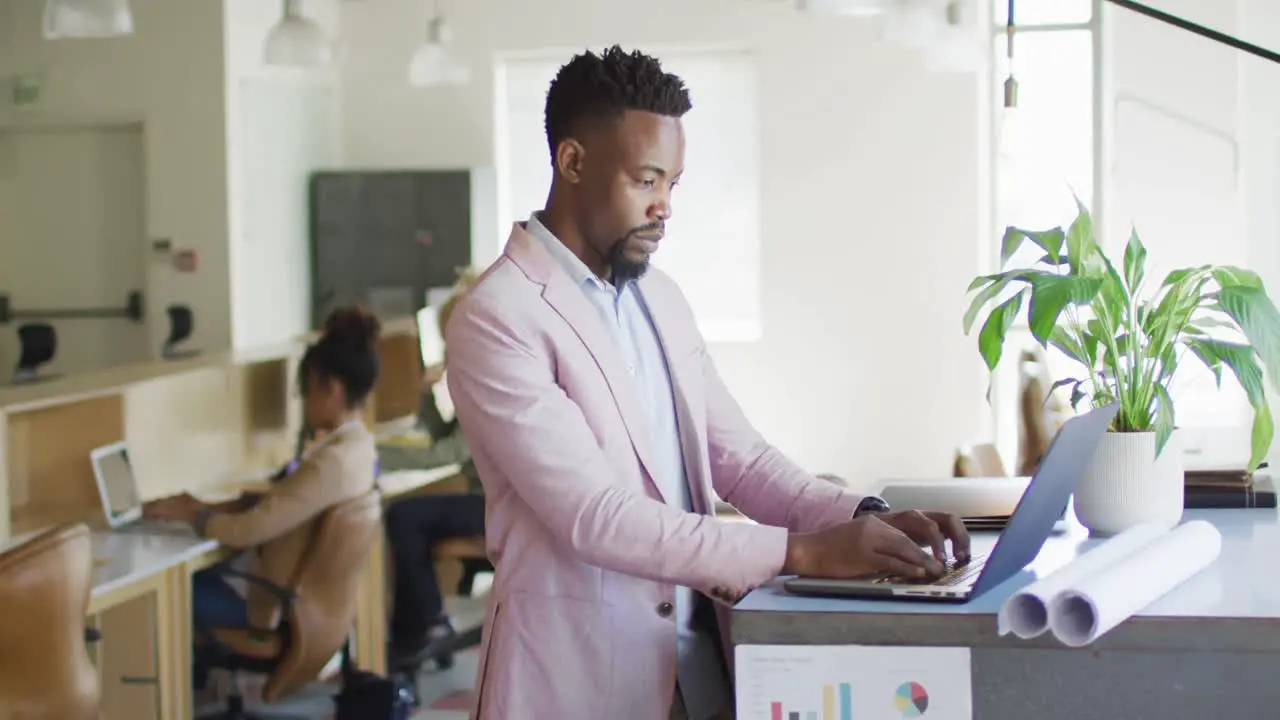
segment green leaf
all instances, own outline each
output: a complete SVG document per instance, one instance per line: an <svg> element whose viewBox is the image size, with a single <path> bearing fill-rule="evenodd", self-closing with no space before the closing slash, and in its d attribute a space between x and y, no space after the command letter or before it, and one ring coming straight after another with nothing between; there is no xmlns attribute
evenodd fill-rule
<svg viewBox="0 0 1280 720"><path fill-rule="evenodd" d="M1206 272L1210 270L1210 266L1205 265L1194 268L1186 268L1174 270L1169 273L1162 283L1161 287L1167 287L1176 283L1192 275Z"/></svg>
<svg viewBox="0 0 1280 720"><path fill-rule="evenodd" d="M1243 389L1254 411L1254 417L1251 433L1251 455L1248 469L1251 473L1266 457L1274 436L1274 422L1266 395L1262 370L1258 363L1255 348L1246 345L1209 340L1197 342L1202 351L1207 349L1207 354L1216 355L1233 373Z"/></svg>
<svg viewBox="0 0 1280 720"><path fill-rule="evenodd" d="M1044 399L1044 404L1046 405L1052 397L1054 392L1055 392L1060 388L1069 385L1073 385L1076 389L1085 381L1074 378L1064 378L1055 382L1048 391Z"/></svg>
<svg viewBox="0 0 1280 720"><path fill-rule="evenodd" d="M1043 345L1047 343L1062 311L1067 305L1081 305L1090 303L1097 294L1102 285L1101 279L1069 275L1042 274L1028 279L1033 289L1029 309L1029 323L1033 336Z"/></svg>
<svg viewBox="0 0 1280 720"><path fill-rule="evenodd" d="M1256 470L1266 457L1274 437L1275 428L1273 418L1268 404L1265 400L1256 410L1251 433L1251 454L1248 469L1250 473Z"/></svg>
<svg viewBox="0 0 1280 720"><path fill-rule="evenodd" d="M1096 249L1093 233L1092 219L1088 211L1077 198L1078 215L1068 228L1065 242L1067 249L1067 255L1071 262L1071 268L1074 273L1079 273L1084 266L1092 250Z"/></svg>
<svg viewBox="0 0 1280 720"><path fill-rule="evenodd" d="M1262 371L1257 361L1254 349L1247 345L1209 339L1188 341L1187 345L1199 356L1207 356L1211 362L1224 365L1232 371L1244 391L1251 405L1256 408L1265 398L1265 390Z"/></svg>
<svg viewBox="0 0 1280 720"><path fill-rule="evenodd" d="M1147 252L1137 233L1136 228L1132 228L1130 237L1125 249L1124 258L1124 276L1128 290L1133 294L1141 283L1144 277Z"/></svg>
<svg viewBox="0 0 1280 720"><path fill-rule="evenodd" d="M1085 357L1088 361L1087 366L1091 369L1096 363L1098 348L1098 337L1094 334L1090 332L1085 332L1082 338L1081 347Z"/></svg>
<svg viewBox="0 0 1280 720"><path fill-rule="evenodd" d="M1033 271L1018 270L986 277L992 281L974 297L963 318L963 328L966 335L970 333L977 316L985 305L1004 291L1010 282L1017 281L1026 281L1029 276L1040 274ZM970 284L970 290L974 289L975 285L984 278L979 278Z"/></svg>
<svg viewBox="0 0 1280 720"><path fill-rule="evenodd" d="M1258 274L1250 270L1233 266L1216 266L1211 271L1214 278L1222 288L1241 286L1261 290L1265 289L1263 283Z"/></svg>
<svg viewBox="0 0 1280 720"><path fill-rule="evenodd" d="M1263 363L1274 387L1280 387L1280 313L1263 290L1242 285L1223 287L1219 294L1218 301L1222 310L1237 323Z"/></svg>
<svg viewBox="0 0 1280 720"><path fill-rule="evenodd" d="M1092 367L1092 362L1088 358L1082 345L1063 327L1059 325L1053 328L1049 338L1049 344L1056 348L1069 358L1079 363L1087 368Z"/></svg>
<svg viewBox="0 0 1280 720"><path fill-rule="evenodd" d="M1064 256L1055 260L1048 255L1043 255L1036 261L1039 264L1057 267L1061 267L1069 265L1070 259Z"/></svg>
<svg viewBox="0 0 1280 720"><path fill-rule="evenodd" d="M1073 411L1079 412L1079 408L1080 402L1086 398L1086 393L1082 390L1083 380L1074 385L1071 393L1070 402Z"/></svg>
<svg viewBox="0 0 1280 720"><path fill-rule="evenodd" d="M1216 351L1213 340L1188 339L1184 342L1190 352L1202 361L1214 374L1217 386L1220 390L1221 386L1223 364L1221 356Z"/></svg>
<svg viewBox="0 0 1280 720"><path fill-rule="evenodd" d="M1027 290L1024 288L1008 299L994 308L979 333L979 350L989 370L994 370L998 364L1002 354L1003 344L1007 333L1021 309L1022 303Z"/></svg>
<svg viewBox="0 0 1280 720"><path fill-rule="evenodd" d="M1156 457L1160 456L1172 434L1175 427L1175 414L1173 402L1164 384L1158 383L1154 385L1157 397L1154 430L1156 434Z"/></svg>
<svg viewBox="0 0 1280 720"><path fill-rule="evenodd" d="M1008 262L1021 246L1024 239L1028 239L1045 251L1052 264L1059 264L1064 236L1062 228L1054 228L1042 231L1034 231L1008 226L1005 231L1001 245L1001 266Z"/></svg>

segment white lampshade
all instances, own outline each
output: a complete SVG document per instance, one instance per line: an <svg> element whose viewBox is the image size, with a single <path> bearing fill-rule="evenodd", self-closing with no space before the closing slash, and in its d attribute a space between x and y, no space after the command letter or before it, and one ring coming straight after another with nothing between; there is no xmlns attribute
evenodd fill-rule
<svg viewBox="0 0 1280 720"><path fill-rule="evenodd" d="M895 0L797 0L797 7L802 12L814 15L831 16L870 16L882 14L890 9Z"/></svg>
<svg viewBox="0 0 1280 720"><path fill-rule="evenodd" d="M443 17L437 14L429 21L426 41L416 49L410 61L408 73L410 86L423 87L446 85L464 85L470 81L470 72L468 67L456 59L449 49L450 31Z"/></svg>
<svg viewBox="0 0 1280 720"><path fill-rule="evenodd" d="M926 48L937 42L946 28L947 22L947 15L944 4L933 0L897 0L886 14L882 30L882 41L888 44L911 48Z"/></svg>
<svg viewBox="0 0 1280 720"><path fill-rule="evenodd" d="M926 64L929 70L945 72L971 72L984 68L990 49L990 40L978 21L976 0L947 0L943 12L944 21L933 44L926 51Z"/></svg>
<svg viewBox="0 0 1280 720"><path fill-rule="evenodd" d="M43 15L43 36L51 40L73 38L100 38L124 36L134 33L134 20L128 0L46 0Z"/></svg>
<svg viewBox="0 0 1280 720"><path fill-rule="evenodd" d="M303 14L296 0L286 0L284 16L269 32L264 48L264 62L269 65L296 67L326 65L334 59L334 47L331 39L321 25Z"/></svg>

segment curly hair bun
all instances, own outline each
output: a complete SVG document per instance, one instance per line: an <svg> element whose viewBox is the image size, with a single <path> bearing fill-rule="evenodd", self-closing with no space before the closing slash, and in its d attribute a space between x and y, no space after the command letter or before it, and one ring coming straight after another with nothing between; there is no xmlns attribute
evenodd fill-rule
<svg viewBox="0 0 1280 720"><path fill-rule="evenodd" d="M380 334L381 324L377 317L363 309L355 307L333 309L324 323L322 342L328 342L354 349L374 349Z"/></svg>

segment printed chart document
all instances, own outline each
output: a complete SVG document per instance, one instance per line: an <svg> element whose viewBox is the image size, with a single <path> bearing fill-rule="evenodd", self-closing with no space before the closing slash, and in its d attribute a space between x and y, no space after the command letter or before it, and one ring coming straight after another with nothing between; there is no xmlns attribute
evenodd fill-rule
<svg viewBox="0 0 1280 720"><path fill-rule="evenodd" d="M972 720L970 652L965 648L773 645L738 645L735 651L737 720L901 720L905 718L924 718L928 720Z"/></svg>

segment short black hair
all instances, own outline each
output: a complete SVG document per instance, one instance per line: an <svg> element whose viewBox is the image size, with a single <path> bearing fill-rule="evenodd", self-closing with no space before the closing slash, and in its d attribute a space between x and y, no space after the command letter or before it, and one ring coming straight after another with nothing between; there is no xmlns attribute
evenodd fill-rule
<svg viewBox="0 0 1280 720"><path fill-rule="evenodd" d="M348 406L354 408L365 401L376 383L381 368L377 345L381 327L377 317L359 308L337 308L326 318L321 338L307 348L300 362L298 378L301 390L305 396L308 375L313 372L321 379L336 379L342 382L346 393Z"/></svg>
<svg viewBox="0 0 1280 720"><path fill-rule="evenodd" d="M615 44L598 55L589 50L577 55L561 68L550 84L545 105L545 128L553 164L557 147L579 129L583 120L620 118L626 110L644 111L671 117L681 117L693 107L685 84L678 76L664 71L659 60L637 50L628 53Z"/></svg>

